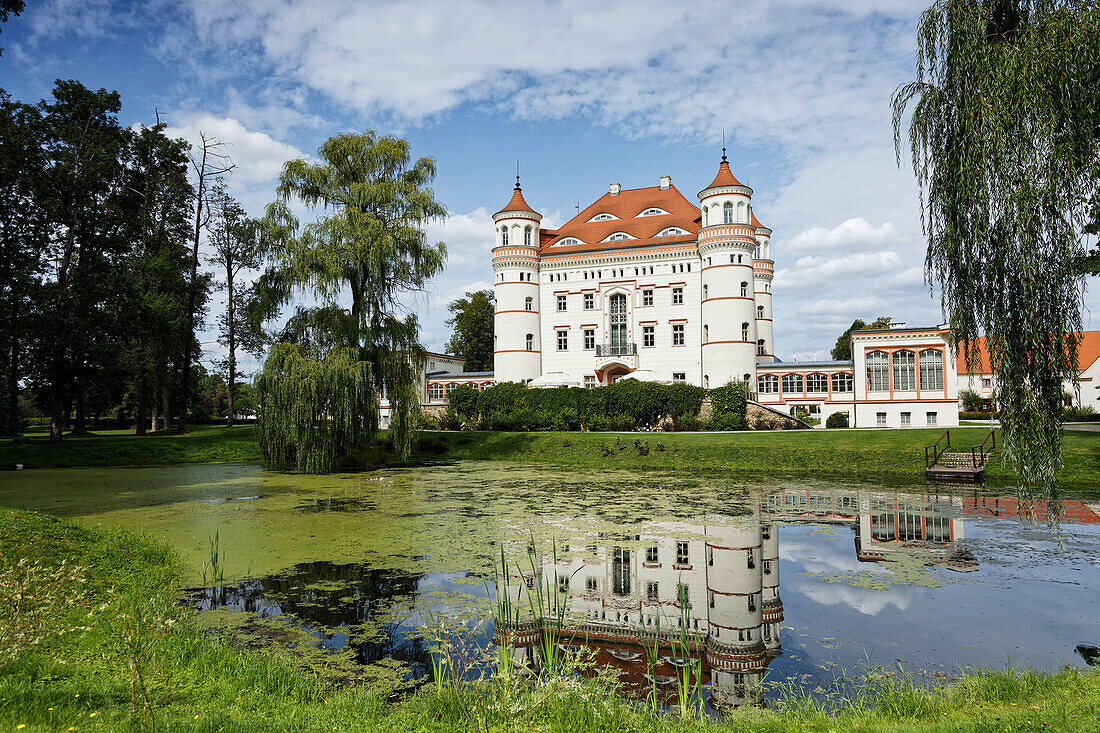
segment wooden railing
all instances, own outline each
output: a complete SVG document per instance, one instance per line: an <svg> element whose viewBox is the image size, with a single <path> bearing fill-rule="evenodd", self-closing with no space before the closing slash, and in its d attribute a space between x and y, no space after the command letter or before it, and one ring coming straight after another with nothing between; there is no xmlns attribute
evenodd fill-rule
<svg viewBox="0 0 1100 733"><path fill-rule="evenodd" d="M935 466L940 456L950 448L950 433L948 429L940 437L933 445L925 447L926 469ZM946 443L941 447L940 443ZM929 452L931 450L931 460Z"/></svg>
<svg viewBox="0 0 1100 733"><path fill-rule="evenodd" d="M995 429L990 429L989 433L979 446L972 446L971 451L973 469L984 468L986 458L996 447Z"/></svg>

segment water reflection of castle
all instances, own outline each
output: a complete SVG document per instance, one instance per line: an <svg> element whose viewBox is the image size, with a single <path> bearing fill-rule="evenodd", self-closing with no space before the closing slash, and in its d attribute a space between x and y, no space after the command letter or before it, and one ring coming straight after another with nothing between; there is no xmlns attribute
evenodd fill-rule
<svg viewBox="0 0 1100 733"><path fill-rule="evenodd" d="M780 629L784 609L779 591L779 525L792 523L841 524L854 528L856 557L863 562L881 562L906 557L958 571L977 570L977 560L955 542L963 538L962 499L938 496L835 491L787 490L768 495L760 504L735 515L711 514L688 520L648 523L644 533L597 532L558 548L558 557L532 549L535 553L534 572L528 571L509 592L520 607L527 609L526 593L536 585L557 585L559 602L567 598L566 622L556 634L560 645L585 645L595 653L597 665L615 667L626 690L643 697L655 680L664 703L676 700L676 670L688 663L699 663L713 705L718 708L761 702L764 675L771 660L782 653ZM523 627L517 639L520 655L536 663L534 648L538 624ZM691 659L680 658L675 643L684 622L693 638ZM649 668L646 653L657 642L661 661L655 670ZM544 629L553 623L550 617L541 620Z"/></svg>

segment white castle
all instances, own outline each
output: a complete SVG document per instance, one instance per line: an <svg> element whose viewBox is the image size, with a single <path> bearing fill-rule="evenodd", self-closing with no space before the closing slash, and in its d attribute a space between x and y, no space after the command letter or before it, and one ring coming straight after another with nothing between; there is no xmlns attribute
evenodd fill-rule
<svg viewBox="0 0 1100 733"><path fill-rule="evenodd" d="M611 383L623 376L711 387L741 380L755 386L757 364L773 362L771 230L758 221L751 207L752 189L736 179L724 153L716 177L697 194L699 205L692 204L664 175L657 186L623 190L619 183L557 230L541 228L542 217L525 201L518 180L509 204L494 215L495 243L492 254L497 311L495 319L495 381L525 382L537 386L567 385L592 387Z"/></svg>

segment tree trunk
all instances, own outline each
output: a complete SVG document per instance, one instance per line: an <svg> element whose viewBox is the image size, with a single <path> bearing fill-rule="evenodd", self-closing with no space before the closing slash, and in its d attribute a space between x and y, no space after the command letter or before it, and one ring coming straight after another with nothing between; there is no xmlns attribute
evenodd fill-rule
<svg viewBox="0 0 1100 733"><path fill-rule="evenodd" d="M19 355L18 338L12 330L9 354L9 364L8 383L9 417L8 434L15 436L20 433L20 424L18 406L18 361ZM14 326L15 319L13 316L12 321Z"/></svg>
<svg viewBox="0 0 1100 733"><path fill-rule="evenodd" d="M163 429L168 430L171 424L170 390L166 379L162 389L162 411Z"/></svg>
<svg viewBox="0 0 1100 733"><path fill-rule="evenodd" d="M158 400L155 387L152 390L150 409L150 432L158 432L160 428L158 417Z"/></svg>
<svg viewBox="0 0 1100 733"><path fill-rule="evenodd" d="M86 417L86 401L85 388L82 380L78 380L76 385L75 408L75 414L71 434L78 435L83 435L87 434Z"/></svg>
<svg viewBox="0 0 1100 733"><path fill-rule="evenodd" d="M234 283L232 273L232 264L227 270L227 281L228 301L227 306L228 328L229 371L228 376L228 405L227 426L234 426L234 400L236 376L235 343Z"/></svg>
<svg viewBox="0 0 1100 733"><path fill-rule="evenodd" d="M147 412L149 408L148 401L148 386L146 381L142 378L137 385L137 395L135 411L135 431L137 435L145 435L147 427L146 420Z"/></svg>
<svg viewBox="0 0 1100 733"><path fill-rule="evenodd" d="M194 335L195 313L197 294L197 272L200 236L202 225L202 214L207 152L207 148L204 143L201 164L198 168L198 183L196 191L196 210L192 253L191 258L191 269L187 316L188 322L182 365L182 384L180 410L178 417L178 433L186 433L186 418L188 407L190 384L190 372Z"/></svg>

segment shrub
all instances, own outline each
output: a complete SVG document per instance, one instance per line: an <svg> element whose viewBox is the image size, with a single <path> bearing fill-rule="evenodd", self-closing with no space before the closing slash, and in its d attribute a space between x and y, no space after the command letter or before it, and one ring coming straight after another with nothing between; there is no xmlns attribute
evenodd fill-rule
<svg viewBox="0 0 1100 733"><path fill-rule="evenodd" d="M448 409L452 411L463 420L469 420L476 417L478 413L479 392L470 385L459 385L453 389L447 397Z"/></svg>
<svg viewBox="0 0 1100 733"><path fill-rule="evenodd" d="M744 430L747 407L747 389L744 382L734 382L710 391L710 398L713 412L711 420L711 428L718 430Z"/></svg>
<svg viewBox="0 0 1100 733"><path fill-rule="evenodd" d="M461 420L450 406L439 416L438 421L439 429L452 431L461 429Z"/></svg>
<svg viewBox="0 0 1100 733"><path fill-rule="evenodd" d="M849 428L849 420L847 412L834 412L826 420L825 425L827 429L845 428Z"/></svg>
<svg viewBox="0 0 1100 733"><path fill-rule="evenodd" d="M980 420L999 419L999 412L977 411L960 411L959 416L959 420Z"/></svg>
<svg viewBox="0 0 1100 733"><path fill-rule="evenodd" d="M1063 420L1068 421L1096 421L1100 420L1100 416L1092 406L1087 405L1079 407L1070 407L1065 409L1063 415Z"/></svg>
<svg viewBox="0 0 1100 733"><path fill-rule="evenodd" d="M982 407L986 404L987 400L973 390L967 389L959 391L958 395L960 404L962 411L971 412L975 412L980 411Z"/></svg>

